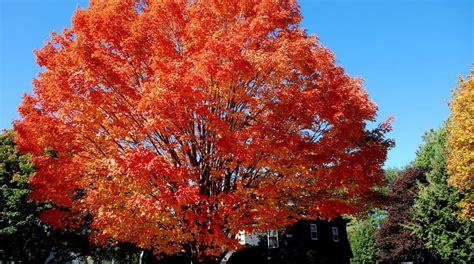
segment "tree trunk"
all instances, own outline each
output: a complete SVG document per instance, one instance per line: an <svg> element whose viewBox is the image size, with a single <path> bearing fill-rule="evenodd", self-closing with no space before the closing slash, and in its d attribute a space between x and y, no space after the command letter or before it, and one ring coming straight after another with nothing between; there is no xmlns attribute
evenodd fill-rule
<svg viewBox="0 0 474 264"><path fill-rule="evenodd" d="M144 252L144 250L142 250L139 257L139 264L142 264Z"/></svg>

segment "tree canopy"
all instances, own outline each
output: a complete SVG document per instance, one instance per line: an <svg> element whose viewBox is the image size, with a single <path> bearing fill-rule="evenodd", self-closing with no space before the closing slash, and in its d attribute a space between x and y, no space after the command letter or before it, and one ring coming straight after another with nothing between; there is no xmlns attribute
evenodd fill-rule
<svg viewBox="0 0 474 264"><path fill-rule="evenodd" d="M29 161L28 156L22 156L17 153L13 140L14 134L10 131L0 133L0 207L1 211L0 220L0 259L7 261L7 260L22 261L26 263L40 263L45 261L49 254L52 246L52 242L48 234L46 227L39 222L39 215L42 207L37 207L34 201L27 200L30 192L28 184L30 174L34 171L34 167Z"/></svg>
<svg viewBox="0 0 474 264"><path fill-rule="evenodd" d="M462 214L474 222L474 67L466 80L460 79L457 87L453 92L453 98L450 104L451 111L450 121L448 127L449 134L448 143L449 147L447 165L448 170L451 175L448 182L466 194L466 196L461 205L463 209Z"/></svg>
<svg viewBox="0 0 474 264"><path fill-rule="evenodd" d="M366 130L366 122L375 120L377 107L369 99L360 79L350 77L335 62L335 54L320 44L316 36L308 36L300 26L301 16L298 5L292 0L173 1L163 0L91 0L88 9L78 9L72 19L72 27L53 35L44 47L36 51L38 64L45 69L35 80L33 94L25 96L19 109L22 119L14 123L20 150L31 155L38 172L31 179L33 199L52 202L56 207L42 215L52 226L73 228L81 225L84 218L91 219L92 237L97 241L130 241L143 248L169 254L184 251L197 262L239 246L233 237L240 229L251 232L283 227L301 218L327 217L364 210L376 196L373 186L383 185L382 165L391 142L383 138L390 125L387 121L372 131Z"/></svg>

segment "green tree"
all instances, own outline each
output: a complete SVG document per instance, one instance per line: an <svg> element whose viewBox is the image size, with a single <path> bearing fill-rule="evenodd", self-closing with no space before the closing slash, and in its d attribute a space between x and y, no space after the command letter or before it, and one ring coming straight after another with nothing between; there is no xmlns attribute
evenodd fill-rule
<svg viewBox="0 0 474 264"><path fill-rule="evenodd" d="M447 184L448 174L446 168L446 149L447 131L445 125L437 130L429 130L423 137L424 142L417 152L417 157L414 164L428 168L427 179L428 183L425 187L421 187L413 207L413 223L410 227L415 235L425 243L426 247L432 249L444 260L449 263L474 263L474 253L473 255L474 244L473 240L474 234L472 223L465 219L459 217L459 209L457 205L462 199L462 194L452 187Z"/></svg>
<svg viewBox="0 0 474 264"><path fill-rule="evenodd" d="M372 216L366 216L368 217L357 219L353 218L348 226L348 237L352 250L354 256L351 261L353 263L363 264L364 263L376 263L377 256L378 250L375 244L375 239L376 223L377 219Z"/></svg>
<svg viewBox="0 0 474 264"><path fill-rule="evenodd" d="M0 134L0 244L0 259L21 261L25 263L43 263L48 256L52 246L52 242L48 234L46 227L40 223L39 216L41 208L37 207L36 204L28 199L28 195L30 191L28 183L30 174L35 170L27 156L18 155L13 139L13 133L8 131Z"/></svg>

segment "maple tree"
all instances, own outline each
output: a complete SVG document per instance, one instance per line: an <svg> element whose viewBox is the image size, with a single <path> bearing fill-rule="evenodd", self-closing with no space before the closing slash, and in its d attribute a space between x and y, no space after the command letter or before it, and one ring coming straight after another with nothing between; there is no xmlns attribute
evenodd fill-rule
<svg viewBox="0 0 474 264"><path fill-rule="evenodd" d="M466 80L459 79L458 87L453 91L453 99L450 106L452 112L448 126L449 135L447 143L449 147L447 163L447 167L448 171L451 175L447 181L461 191L466 193L466 197L461 203L463 210L463 215L474 222L474 67L470 74Z"/></svg>
<svg viewBox="0 0 474 264"><path fill-rule="evenodd" d="M372 130L366 129L366 122L375 120L377 108L369 99L360 79L350 77L335 62L334 54L300 28L301 15L296 1L238 1L92 0L87 9L77 9L72 20L72 26L60 34L54 33L44 47L36 51L38 64L45 69L34 81L33 95L25 95L19 110L22 119L14 123L20 151L32 154L37 171L31 180L33 199L55 203L56 208L45 212L43 219L56 227L74 228L88 220L95 232L90 235L96 241L130 241L143 248L152 249L158 254L186 252L196 263L239 246L234 236L240 230L253 232L284 227L302 218L327 217L363 210L375 196L373 187L383 184L382 165L391 142L383 137L390 128L389 121Z"/></svg>

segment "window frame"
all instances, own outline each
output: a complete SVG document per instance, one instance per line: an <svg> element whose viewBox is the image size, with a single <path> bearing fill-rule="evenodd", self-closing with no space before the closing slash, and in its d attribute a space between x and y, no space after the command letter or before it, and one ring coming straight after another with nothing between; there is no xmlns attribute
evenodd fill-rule
<svg viewBox="0 0 474 264"><path fill-rule="evenodd" d="M268 249L274 249L279 248L279 243L278 230L268 230L267 233L267 245ZM276 243L275 246L271 245L270 240L273 239L277 242Z"/></svg>
<svg viewBox="0 0 474 264"><path fill-rule="evenodd" d="M339 234L338 229L338 227L332 227L332 237L334 242L340 242Z"/></svg>
<svg viewBox="0 0 474 264"><path fill-rule="evenodd" d="M311 223L309 224L310 230L310 236L311 240L316 241L319 239L318 232L317 224L313 223ZM315 234L315 236L312 235Z"/></svg>

